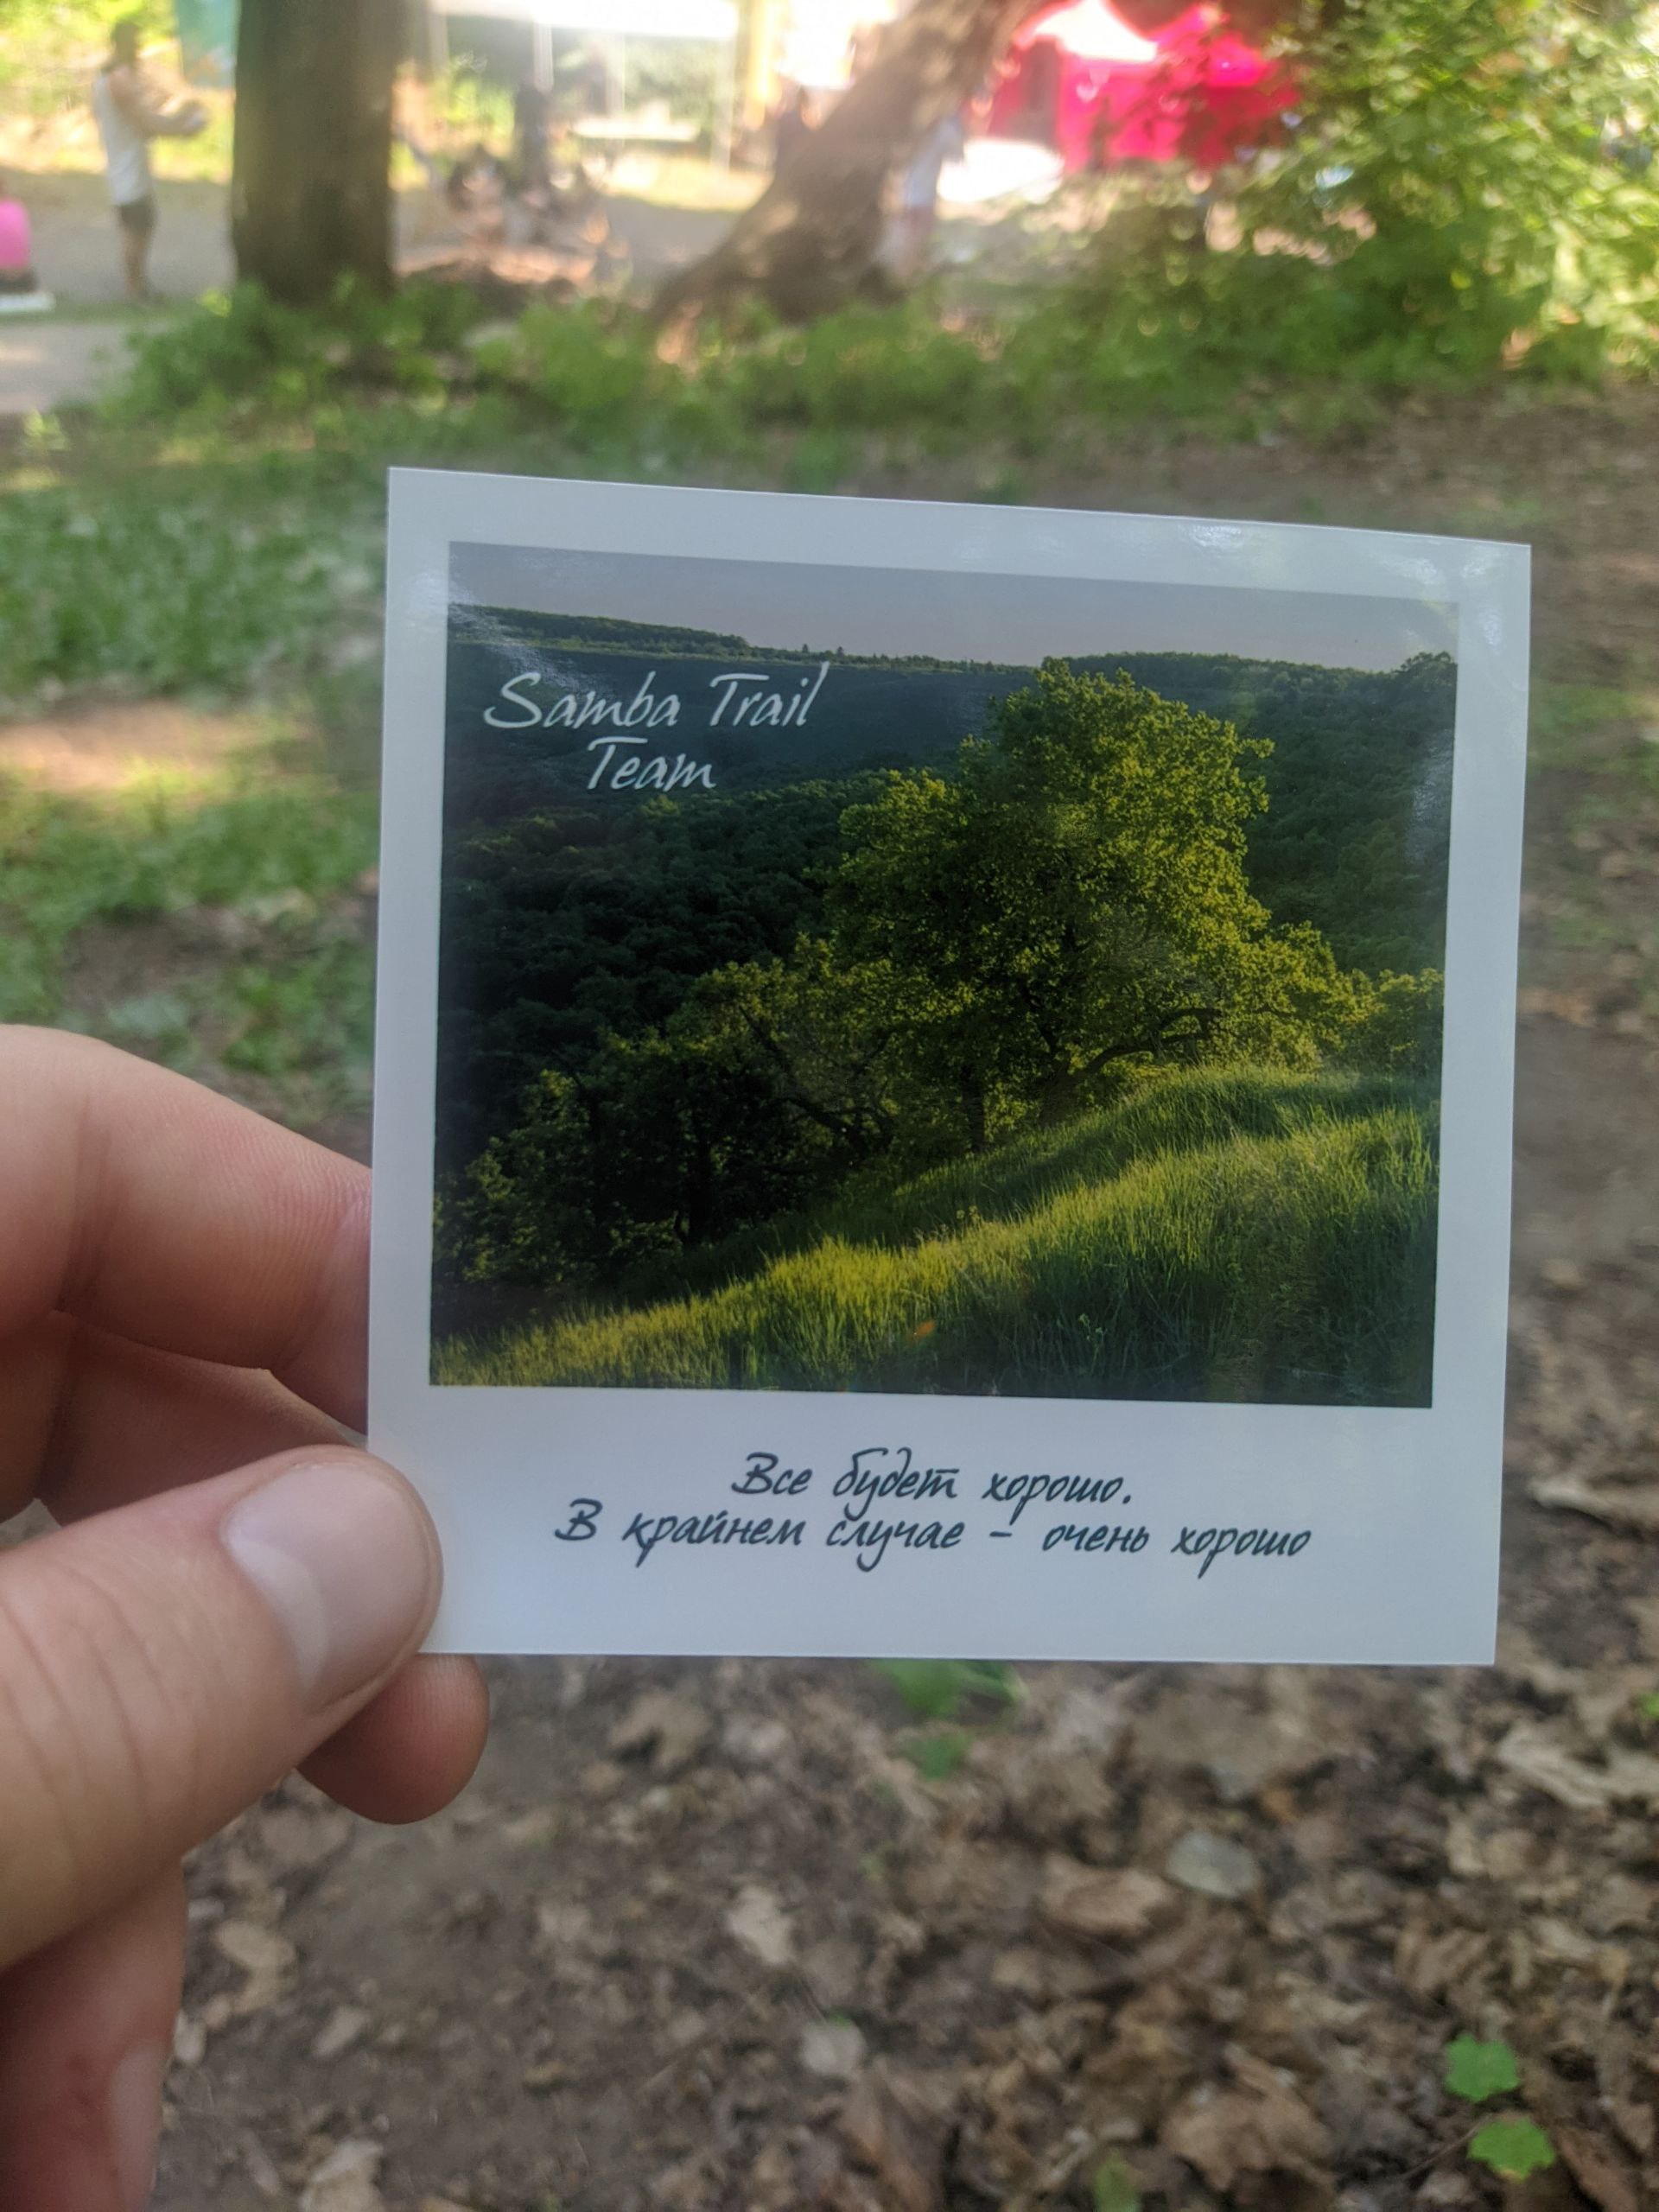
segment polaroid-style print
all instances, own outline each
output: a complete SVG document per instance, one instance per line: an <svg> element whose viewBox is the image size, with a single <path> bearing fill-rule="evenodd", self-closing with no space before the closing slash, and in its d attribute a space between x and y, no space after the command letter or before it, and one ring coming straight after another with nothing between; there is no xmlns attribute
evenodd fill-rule
<svg viewBox="0 0 1659 2212"><path fill-rule="evenodd" d="M423 1485L444 1531L449 1580L440 1641L468 1648L1440 1660L1488 1656L1492 1630L1506 1260L1510 1059L1525 689L1526 554L1517 548L1288 527L414 474L393 479L377 1154L373 1437Z"/></svg>

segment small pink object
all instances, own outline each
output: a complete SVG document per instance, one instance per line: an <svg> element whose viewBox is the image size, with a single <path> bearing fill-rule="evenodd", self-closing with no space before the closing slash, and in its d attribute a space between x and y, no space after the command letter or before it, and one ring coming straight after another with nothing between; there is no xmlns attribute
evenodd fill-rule
<svg viewBox="0 0 1659 2212"><path fill-rule="evenodd" d="M26 210L19 201L0 198L0 274L16 274L29 269L32 260L30 226Z"/></svg>

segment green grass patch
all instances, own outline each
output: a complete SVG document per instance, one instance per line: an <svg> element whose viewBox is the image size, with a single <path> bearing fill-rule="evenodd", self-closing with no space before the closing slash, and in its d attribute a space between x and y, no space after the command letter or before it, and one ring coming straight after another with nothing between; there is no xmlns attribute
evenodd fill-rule
<svg viewBox="0 0 1659 2212"><path fill-rule="evenodd" d="M191 1073L259 1078L268 1103L301 1122L366 1104L372 1031L372 959L354 886L375 855L374 796L295 760L289 747L257 747L209 768L138 768L116 789L91 792L46 790L19 777L0 778L0 1020L57 1023L99 1035ZM115 971L139 970L136 989L75 988L75 958L95 942L114 957Z"/></svg>
<svg viewBox="0 0 1659 2212"><path fill-rule="evenodd" d="M372 641L382 603L384 480L380 472L324 467L315 457L276 454L220 466L177 462L15 489L0 499L0 709L19 707L42 690L102 682L132 694L194 690L247 693L327 669L341 640L356 633Z"/></svg>
<svg viewBox="0 0 1659 2212"><path fill-rule="evenodd" d="M1436 1192L1435 1109L1427 1090L1401 1084L1235 1074L1176 1078L1146 1098L993 1152L863 1203L864 1235L845 1216L720 1287L636 1309L588 1310L560 1320L435 1346L433 1374L440 1382L887 1390L1412 1405L1428 1402Z"/></svg>
<svg viewBox="0 0 1659 2212"><path fill-rule="evenodd" d="M1628 688L1541 679L1533 688L1529 732L1529 766L1535 770L1558 769L1597 772L1626 776L1659 775L1659 745L1643 734L1659 725L1659 696Z"/></svg>

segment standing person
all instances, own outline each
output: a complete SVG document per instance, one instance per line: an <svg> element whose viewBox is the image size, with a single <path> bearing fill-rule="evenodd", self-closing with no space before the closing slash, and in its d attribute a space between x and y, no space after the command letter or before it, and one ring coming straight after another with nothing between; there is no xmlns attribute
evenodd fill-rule
<svg viewBox="0 0 1659 2212"><path fill-rule="evenodd" d="M446 199L460 220L467 250L486 258L505 236L506 202L510 181L506 167L480 139L454 165L446 188Z"/></svg>
<svg viewBox="0 0 1659 2212"><path fill-rule="evenodd" d="M513 112L513 182L519 194L544 194L550 182L547 142L551 105L547 92L531 79L521 79L515 93Z"/></svg>
<svg viewBox="0 0 1659 2212"><path fill-rule="evenodd" d="M108 185L121 235L128 299L137 302L149 299L148 261L157 215L148 148L149 138L164 136L191 137L202 128L206 118L199 106L190 105L174 115L151 105L139 71L139 26L130 17L113 25L110 54L93 83L92 103L105 153Z"/></svg>
<svg viewBox="0 0 1659 2212"><path fill-rule="evenodd" d="M804 86L798 84L780 104L773 122L773 174L780 174L792 161L802 144L813 135L815 122L810 94Z"/></svg>
<svg viewBox="0 0 1659 2212"><path fill-rule="evenodd" d="M900 273L907 278L918 276L923 269L938 217L938 206L942 171L948 162L961 160L965 149L965 132L960 111L953 111L933 126L918 149L902 180L895 259Z"/></svg>
<svg viewBox="0 0 1659 2212"><path fill-rule="evenodd" d="M33 267L30 224L25 207L13 194L3 174L0 172L0 306L26 303L34 308L44 302Z"/></svg>

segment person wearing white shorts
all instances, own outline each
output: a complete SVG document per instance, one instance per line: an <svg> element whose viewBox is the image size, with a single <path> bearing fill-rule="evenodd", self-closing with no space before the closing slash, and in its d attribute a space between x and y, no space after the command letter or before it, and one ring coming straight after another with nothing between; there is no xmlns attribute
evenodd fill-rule
<svg viewBox="0 0 1659 2212"><path fill-rule="evenodd" d="M963 158L966 139L960 112L952 111L932 127L920 145L901 181L895 260L899 272L908 279L920 274L938 217L938 206L942 172L947 162Z"/></svg>
<svg viewBox="0 0 1659 2212"><path fill-rule="evenodd" d="M105 153L108 186L120 231L127 296L134 302L149 299L148 261L156 222L156 208L148 146L152 137L195 135L206 121L199 108L190 106L174 114L153 107L149 100L139 69L139 28L136 18L118 22L112 29L111 54L95 78L91 101Z"/></svg>

